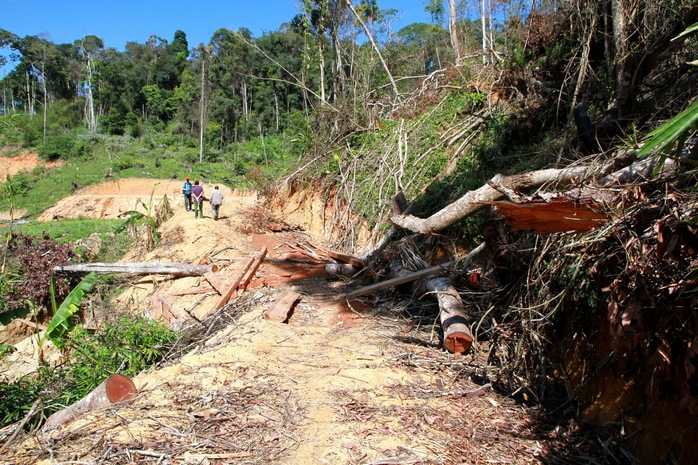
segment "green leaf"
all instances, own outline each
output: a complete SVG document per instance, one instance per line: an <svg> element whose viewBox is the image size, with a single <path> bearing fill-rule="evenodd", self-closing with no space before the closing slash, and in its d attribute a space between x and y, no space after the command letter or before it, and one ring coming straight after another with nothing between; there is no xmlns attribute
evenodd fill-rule
<svg viewBox="0 0 698 465"><path fill-rule="evenodd" d="M682 33L675 37L670 40L674 41L678 39L695 32L698 30L698 23L694 23L685 29Z"/></svg>
<svg viewBox="0 0 698 465"><path fill-rule="evenodd" d="M46 331L46 335L59 349L63 344L65 336L71 328L69 318L79 310L84 294L90 291L94 284L96 279L96 272L91 272L72 290L55 313Z"/></svg>
<svg viewBox="0 0 698 465"><path fill-rule="evenodd" d="M698 119L698 100L695 100L690 106L676 116L657 128L646 136L645 143L638 153L638 158L654 151L670 152L675 142L679 141L680 145L687 136L688 131L695 126Z"/></svg>

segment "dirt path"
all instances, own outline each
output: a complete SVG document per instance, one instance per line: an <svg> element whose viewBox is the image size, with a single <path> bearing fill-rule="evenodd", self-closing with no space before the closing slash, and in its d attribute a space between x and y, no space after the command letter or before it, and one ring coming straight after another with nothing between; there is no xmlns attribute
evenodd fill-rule
<svg viewBox="0 0 698 465"><path fill-rule="evenodd" d="M204 278L139 278L115 300L116 307L147 314L152 311L152 293L159 292L184 316L183 326L201 330L199 320L215 329L176 363L141 374L134 379L139 392L133 403L87 414L56 431L29 438L11 450L1 464L69 463L306 464L369 464L539 463L542 442L534 432L530 417L510 400L470 380L479 377L483 349L465 357L450 356L438 348L430 326L410 328L398 311L388 311L376 303L350 309L342 297L349 283L326 277L323 266L291 260L288 245L315 238L311 232L247 233L251 221L249 211L260 203L254 193L226 192L221 221L214 221L207 209L207 218L196 220L178 204L176 215L163 226L161 246L151 252L135 252L124 260L169 261L217 264L218 274L225 282L237 273L244 260L265 246L269 253L247 291L212 319L205 319L219 297ZM287 324L270 322L262 316L285 289L302 295ZM54 215L67 216L67 210L55 209ZM94 314L98 321L109 316Z"/></svg>

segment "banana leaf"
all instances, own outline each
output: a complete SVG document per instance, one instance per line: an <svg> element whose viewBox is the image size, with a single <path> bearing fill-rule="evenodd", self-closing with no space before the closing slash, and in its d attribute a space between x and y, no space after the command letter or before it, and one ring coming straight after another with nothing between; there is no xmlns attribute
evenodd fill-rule
<svg viewBox="0 0 698 465"><path fill-rule="evenodd" d="M638 158L654 150L665 151L673 146L673 143L683 136L687 135L687 132L695 125L698 120L698 100L695 100L688 108L657 128L647 135L646 142L638 153Z"/></svg>
<svg viewBox="0 0 698 465"><path fill-rule="evenodd" d="M55 311L55 300L53 300L54 311L54 315L46 331L46 335L59 349L63 344L66 335L72 327L70 317L77 312L80 308L83 296L91 290L96 280L96 272L91 272L74 288L62 303L59 308Z"/></svg>

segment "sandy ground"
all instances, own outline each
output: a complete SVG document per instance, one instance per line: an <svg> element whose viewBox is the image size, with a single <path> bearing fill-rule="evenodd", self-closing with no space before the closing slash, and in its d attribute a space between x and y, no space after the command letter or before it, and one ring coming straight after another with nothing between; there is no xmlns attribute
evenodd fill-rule
<svg viewBox="0 0 698 465"><path fill-rule="evenodd" d="M63 161L46 162L39 159L37 153L25 153L11 157L6 157L0 156L0 183L5 181L8 175L13 176L21 172L27 172L32 170L37 166L42 165L48 167L54 167L62 165ZM0 212L0 221L9 221L10 217L9 212ZM14 213L14 219L21 216L27 211L23 210L16 210Z"/></svg>
<svg viewBox="0 0 698 465"><path fill-rule="evenodd" d="M13 176L18 173L33 170L36 166L41 165L48 167L53 167L60 166L63 162L59 160L59 161L46 162L39 159L37 153L25 153L23 154L11 157L4 157L0 156L0 180L4 181L8 175Z"/></svg>
<svg viewBox="0 0 698 465"><path fill-rule="evenodd" d="M249 209L260 204L256 193L226 191L221 220L213 221L208 203L202 220L183 210L177 181L121 180L81 190L45 213L45 219L76 216L109 218L149 197L154 185L156 197L174 195L175 215L161 227L162 241L154 251L135 250L123 261L161 261L216 265L216 274L224 283L232 281L249 258L266 246L268 254L246 291L216 316L229 322L192 348L180 361L136 376L137 398L132 402L86 414L56 430L18 439L0 460L0 464L99 463L235 464L281 463L291 465L326 464L384 464L539 463L543 442L532 433L531 419L511 400L473 382L482 365L474 362L486 353L484 348L465 356L452 356L439 349L432 327L414 327L396 310L387 312L371 297L350 307L343 297L350 283L324 275L324 265L308 263L307 257L290 254L293 244L322 240L316 229L290 232L245 233L250 229ZM116 309L157 317L154 296L163 296L180 317L169 323L180 328L207 324L220 296L205 277L149 276L135 279L114 301ZM263 316L284 291L291 290L301 294L287 323L270 322ZM34 347L26 341L2 376L16 376L36 369ZM110 316L87 312L94 325Z"/></svg>

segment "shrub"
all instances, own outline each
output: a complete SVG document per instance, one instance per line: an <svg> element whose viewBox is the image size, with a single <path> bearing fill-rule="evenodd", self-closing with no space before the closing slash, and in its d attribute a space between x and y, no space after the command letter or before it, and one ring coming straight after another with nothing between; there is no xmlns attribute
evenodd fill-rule
<svg viewBox="0 0 698 465"><path fill-rule="evenodd" d="M52 136L39 148L39 157L48 161L60 159L66 160L72 158L76 158L84 155L86 148L84 141L78 141L75 136L69 135Z"/></svg>
<svg viewBox="0 0 698 465"><path fill-rule="evenodd" d="M65 364L58 368L45 367L34 378L24 378L16 382L9 383L0 381L0 428L17 421L23 417L37 398L43 398L44 411L48 415L82 398L95 388L110 375L118 372L132 377L161 360L169 345L177 339L177 333L158 322L143 318L136 318L125 315L96 334L79 327L69 334L65 347L67 359Z"/></svg>
<svg viewBox="0 0 698 465"><path fill-rule="evenodd" d="M81 327L75 328L70 335L66 344L70 354L65 369L60 375L66 380L67 387L61 394L60 398L63 403L68 404L80 399L92 390L111 374L118 372L127 376L134 376L160 360L166 346L176 340L178 334L159 322L142 317L135 318L129 315L123 315L115 322L106 326L103 330L95 334Z"/></svg>
<svg viewBox="0 0 698 465"><path fill-rule="evenodd" d="M114 107L109 111L108 115L102 118L100 126L103 131L111 135L123 135L125 131L126 120L124 116L119 113Z"/></svg>

